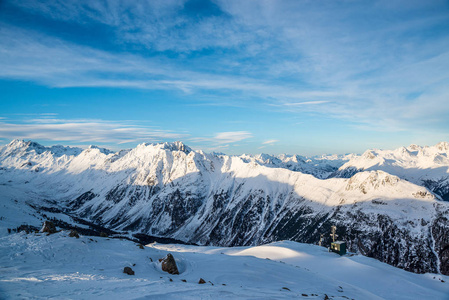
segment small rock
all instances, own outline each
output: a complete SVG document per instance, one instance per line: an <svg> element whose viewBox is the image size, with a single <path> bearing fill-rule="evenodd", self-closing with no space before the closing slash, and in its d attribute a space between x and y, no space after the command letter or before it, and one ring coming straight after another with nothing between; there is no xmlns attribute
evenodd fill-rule
<svg viewBox="0 0 449 300"><path fill-rule="evenodd" d="M71 230L69 234L69 237L72 237L79 238L79 235L77 231L75 230Z"/></svg>
<svg viewBox="0 0 449 300"><path fill-rule="evenodd" d="M169 278L169 281L172 282L173 282L173 279Z"/></svg>
<svg viewBox="0 0 449 300"><path fill-rule="evenodd" d="M168 253L166 257L162 259L158 260L162 263L162 270L169 273L169 274L178 275L179 273L175 260L172 254Z"/></svg>
<svg viewBox="0 0 449 300"><path fill-rule="evenodd" d="M329 300L329 298L327 294L325 294L324 300Z"/></svg>
<svg viewBox="0 0 449 300"><path fill-rule="evenodd" d="M303 297L308 297L308 294L302 294Z"/></svg>
<svg viewBox="0 0 449 300"><path fill-rule="evenodd" d="M141 249L145 249L144 245L140 244L138 244L138 247Z"/></svg>
<svg viewBox="0 0 449 300"><path fill-rule="evenodd" d="M200 284L204 284L207 282L203 279L201 277L198 283Z"/></svg>
<svg viewBox="0 0 449 300"><path fill-rule="evenodd" d="M51 234L56 233L56 228L53 222L49 221L45 221L41 230L41 232Z"/></svg>
<svg viewBox="0 0 449 300"><path fill-rule="evenodd" d="M135 275L135 273L132 269L132 268L129 267L125 267L123 273L125 273L129 275Z"/></svg>
<svg viewBox="0 0 449 300"><path fill-rule="evenodd" d="M184 279L180 280L183 282L188 282Z"/></svg>
<svg viewBox="0 0 449 300"><path fill-rule="evenodd" d="M290 289L286 287L282 287L282 289L290 291Z"/></svg>

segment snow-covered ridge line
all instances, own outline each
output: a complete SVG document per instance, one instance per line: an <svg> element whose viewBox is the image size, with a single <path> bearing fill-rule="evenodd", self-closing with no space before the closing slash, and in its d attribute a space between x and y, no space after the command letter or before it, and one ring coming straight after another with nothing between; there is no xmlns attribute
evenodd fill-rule
<svg viewBox="0 0 449 300"><path fill-rule="evenodd" d="M403 147L393 150L383 150L373 149L365 151L362 155L353 154L339 155L320 155L308 157L307 156L282 154L280 155L272 155L263 153L255 155L244 154L237 157L248 163L254 163L268 167L283 168L312 175L318 178L324 179L331 177L347 177L346 173L348 169L359 170L370 170L381 169L392 174L409 179L397 172L392 168L383 168L379 166L393 164L402 168L409 169L414 167L422 169L434 169L440 166L447 166L449 163L449 142L441 142L433 146L425 146L411 145L407 147ZM57 157L65 155L72 156L79 156L84 150L81 148L57 145L49 147L43 146L35 142L15 139L7 145L0 147L0 156L23 155L34 150L35 154L42 154L48 152ZM175 142L151 143L143 143L138 145L135 149L150 148L174 151L181 151L187 154L193 151L192 149L180 141ZM112 160L127 153L133 149L126 149L115 152L107 149L89 145L89 149L97 149L102 153L106 155L113 154ZM228 155L211 153L212 156L226 156ZM195 152L204 153L201 151L194 151Z"/></svg>

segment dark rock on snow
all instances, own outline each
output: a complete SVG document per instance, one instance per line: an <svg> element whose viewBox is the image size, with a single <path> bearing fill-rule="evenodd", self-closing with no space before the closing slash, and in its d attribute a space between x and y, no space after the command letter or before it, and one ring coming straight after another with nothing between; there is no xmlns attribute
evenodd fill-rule
<svg viewBox="0 0 449 300"><path fill-rule="evenodd" d="M45 221L41 230L41 232L51 234L56 233L56 228L53 222L49 221Z"/></svg>
<svg viewBox="0 0 449 300"><path fill-rule="evenodd" d="M169 274L178 275L179 273L175 260L172 254L168 253L166 257L162 259L159 259L159 260L162 264L162 270L169 273Z"/></svg>
<svg viewBox="0 0 449 300"><path fill-rule="evenodd" d="M25 231L27 234L38 231L40 230L36 227L31 225L19 225L21 226L17 227L15 231L18 232ZM8 232L10 233L11 229L8 228Z"/></svg>
<svg viewBox="0 0 449 300"><path fill-rule="evenodd" d="M133 268L127 267L125 267L123 271L123 273L125 273L129 275L135 275L135 272L131 269Z"/></svg>
<svg viewBox="0 0 449 300"><path fill-rule="evenodd" d="M71 230L69 234L69 237L72 237L79 238L79 235L77 231L75 230Z"/></svg>

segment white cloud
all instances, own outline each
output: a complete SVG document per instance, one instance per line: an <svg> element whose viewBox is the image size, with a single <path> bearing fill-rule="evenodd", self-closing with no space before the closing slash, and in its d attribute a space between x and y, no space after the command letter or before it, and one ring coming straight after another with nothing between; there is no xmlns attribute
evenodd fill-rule
<svg viewBox="0 0 449 300"><path fill-rule="evenodd" d="M276 143L280 141L274 139L272 140L268 140L263 142L262 144L265 145L271 145Z"/></svg>
<svg viewBox="0 0 449 300"><path fill-rule="evenodd" d="M238 131L220 132L211 137L192 137L188 132L177 132L161 129L154 126L144 126L140 122L132 121L112 121L96 119L72 119L40 118L16 120L8 120L0 118L0 140L25 139L40 141L55 142L64 142L72 144L104 144L113 149L118 149L123 144L135 144L145 142L160 142L180 140L192 143L194 147L208 151L215 151L228 149L231 146L236 146L236 142L248 139L252 137L252 133L245 131Z"/></svg>
<svg viewBox="0 0 449 300"><path fill-rule="evenodd" d="M220 151L228 149L231 147L236 147L240 145L235 143L249 139L253 137L252 133L245 131L230 131L228 132L221 132L217 133L213 136L209 137L192 137L185 140L189 143L193 143L193 146L200 149L208 151ZM201 145L200 147L196 147L196 145Z"/></svg>
<svg viewBox="0 0 449 300"><path fill-rule="evenodd" d="M35 119L20 123L15 123L3 121L0 122L0 138L7 139L13 139L18 138L36 140L54 141L101 143L118 144L136 142L153 142L167 140L183 139L189 136L184 133L177 133L146 126L128 124L121 122L116 122L100 120L79 120L45 119Z"/></svg>
<svg viewBox="0 0 449 300"><path fill-rule="evenodd" d="M232 132L222 132L218 133L214 136L214 140L215 140L219 143L232 143L253 137L251 133L246 131L234 131Z"/></svg>

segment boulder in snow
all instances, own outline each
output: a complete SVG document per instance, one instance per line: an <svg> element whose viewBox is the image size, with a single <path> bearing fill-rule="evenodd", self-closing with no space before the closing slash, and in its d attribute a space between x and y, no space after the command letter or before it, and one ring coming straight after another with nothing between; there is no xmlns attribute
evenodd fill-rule
<svg viewBox="0 0 449 300"><path fill-rule="evenodd" d="M49 235L50 234L56 233L56 228L53 222L49 221L45 221L41 230L41 232L45 233L46 231Z"/></svg>
<svg viewBox="0 0 449 300"><path fill-rule="evenodd" d="M69 234L69 237L72 237L79 238L79 235L77 231L75 230L71 230Z"/></svg>
<svg viewBox="0 0 449 300"><path fill-rule="evenodd" d="M131 269L133 268L127 267L125 267L123 271L123 273L125 273L129 275L135 275L135 272Z"/></svg>
<svg viewBox="0 0 449 300"><path fill-rule="evenodd" d="M159 260L162 264L162 270L169 273L169 274L178 275L179 273L175 260L172 254L168 253L165 258Z"/></svg>

